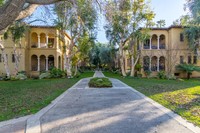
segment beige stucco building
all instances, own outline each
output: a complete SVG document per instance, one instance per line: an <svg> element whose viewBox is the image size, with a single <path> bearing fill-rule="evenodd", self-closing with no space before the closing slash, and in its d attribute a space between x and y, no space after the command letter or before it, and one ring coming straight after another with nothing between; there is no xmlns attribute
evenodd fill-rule
<svg viewBox="0 0 200 133"><path fill-rule="evenodd" d="M145 72L143 71L150 70L152 71L151 76L156 76L159 71L165 71L167 75L168 74L174 75L180 77L186 77L186 74L182 72L175 69L175 66L181 63L185 63L192 64L199 66L200 66L200 61L197 55L190 49L186 39L184 36L183 32L183 28L180 26L170 26L172 27L164 28L153 28L149 31L150 39L149 39L144 42L140 43L141 54L139 62L142 66L141 73L144 78L145 76ZM193 72L191 76L192 77L200 77L200 73L198 72ZM126 63L127 69L130 68L130 64L128 59L127 58Z"/></svg>
<svg viewBox="0 0 200 133"><path fill-rule="evenodd" d="M64 44L64 40L68 45L70 42L70 38L65 32L65 35L61 34L62 33L53 26L30 26L29 30L26 31L25 35L21 40L21 46L20 48L18 44L17 46L17 52L21 55L19 67L19 71L25 71L27 75L31 77L40 75L40 71L46 71L50 69L52 67L60 68L60 69L64 70L64 54L67 54L68 50L67 51L67 46L63 48ZM3 37L1 37L1 41L2 41L5 47L5 51L7 56L8 62L9 67L11 74L14 73L14 65L15 61L13 53L13 47L14 43L13 43L12 39L3 40ZM5 75L5 70L3 62L2 53L2 51L0 51L0 75Z"/></svg>

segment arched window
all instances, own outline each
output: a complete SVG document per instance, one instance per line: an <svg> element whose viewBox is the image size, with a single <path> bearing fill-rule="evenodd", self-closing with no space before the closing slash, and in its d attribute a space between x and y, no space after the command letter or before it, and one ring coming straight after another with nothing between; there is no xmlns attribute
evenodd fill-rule
<svg viewBox="0 0 200 133"><path fill-rule="evenodd" d="M48 58L48 68L51 69L55 66L54 63L54 56L53 55L49 55Z"/></svg>
<svg viewBox="0 0 200 133"><path fill-rule="evenodd" d="M32 55L31 58L31 70L33 71L37 71L38 69L38 57L36 55Z"/></svg>
<svg viewBox="0 0 200 133"><path fill-rule="evenodd" d="M161 56L159 62L159 70L161 71L165 71L165 57L163 56Z"/></svg>
<svg viewBox="0 0 200 133"><path fill-rule="evenodd" d="M38 46L38 34L34 32L31 34L31 48L37 48Z"/></svg>
<svg viewBox="0 0 200 133"><path fill-rule="evenodd" d="M150 58L148 56L144 56L143 59L143 69L144 71L148 71L149 69L150 62Z"/></svg>
<svg viewBox="0 0 200 133"><path fill-rule="evenodd" d="M151 42L152 40L152 44L151 48L153 49L157 49L157 43L158 45L157 41L158 43L157 35L154 34L152 37Z"/></svg>
<svg viewBox="0 0 200 133"><path fill-rule="evenodd" d="M41 71L45 71L46 69L46 59L45 55L41 55L40 58L40 69Z"/></svg>
<svg viewBox="0 0 200 133"><path fill-rule="evenodd" d="M151 70L153 71L157 71L157 59L159 59L155 56L153 56L151 62Z"/></svg>
<svg viewBox="0 0 200 133"><path fill-rule="evenodd" d="M165 35L161 35L159 39L159 48L161 49L165 49L166 48L166 44L165 40L166 42Z"/></svg>

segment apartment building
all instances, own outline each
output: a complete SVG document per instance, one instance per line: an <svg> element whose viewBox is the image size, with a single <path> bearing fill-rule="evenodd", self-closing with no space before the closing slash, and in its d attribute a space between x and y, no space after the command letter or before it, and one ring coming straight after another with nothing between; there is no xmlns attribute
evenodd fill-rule
<svg viewBox="0 0 200 133"><path fill-rule="evenodd" d="M176 65L183 63L193 64L199 66L200 66L200 60L193 50L190 49L187 40L184 36L183 32L183 28L180 26L171 26L167 28L152 28L149 32L150 38L140 44L141 52L141 54L139 62L142 66L141 73L144 78L145 74L145 71L149 70L153 73L151 73L152 76L156 76L159 71L164 71L169 74L174 75L178 77L186 77L186 74L178 70L176 70ZM200 77L200 73L198 72L193 72L191 76L192 77ZM127 69L131 67L130 66L129 59L126 60L127 68Z"/></svg>
<svg viewBox="0 0 200 133"><path fill-rule="evenodd" d="M37 76L39 75L41 71L47 71L52 67L60 68L60 69L64 70L64 54L67 54L68 52L67 46L63 47L65 41L68 46L70 42L70 37L65 33L64 35L58 30L53 26L30 26L29 30L26 31L25 35L21 40L21 45L16 45L17 51L17 52L20 56L19 71L25 71L28 76ZM14 43L11 38L6 39L8 40L3 40L3 38L1 35L1 40L4 46L5 46L5 50L8 61L9 71L10 69L11 75L15 70L14 66L15 60L13 50ZM5 75L5 70L3 62L2 53L2 51L0 51L0 75Z"/></svg>

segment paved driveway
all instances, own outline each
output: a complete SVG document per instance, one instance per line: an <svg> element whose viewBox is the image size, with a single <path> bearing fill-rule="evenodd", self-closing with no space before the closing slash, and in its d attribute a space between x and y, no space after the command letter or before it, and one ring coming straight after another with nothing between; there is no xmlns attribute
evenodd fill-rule
<svg viewBox="0 0 200 133"><path fill-rule="evenodd" d="M42 133L191 133L192 131L180 124L175 120L170 117L148 101L143 98L130 89L130 87L115 79L112 79L114 86L113 88L102 88L100 89L88 88L87 83L90 79L85 79L68 91L68 92L63 99L62 99L52 108L43 115L40 119L41 129Z"/></svg>

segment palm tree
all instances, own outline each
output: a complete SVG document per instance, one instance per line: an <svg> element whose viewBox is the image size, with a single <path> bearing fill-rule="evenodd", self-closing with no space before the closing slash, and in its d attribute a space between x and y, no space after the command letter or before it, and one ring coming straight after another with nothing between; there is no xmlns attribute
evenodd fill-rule
<svg viewBox="0 0 200 133"><path fill-rule="evenodd" d="M156 24L158 28L161 28L165 26L166 25L165 20L161 20L157 21L157 24Z"/></svg>
<svg viewBox="0 0 200 133"><path fill-rule="evenodd" d="M192 64L188 64L184 63L185 64L180 64L176 66L176 69L187 73L187 78L189 81L190 77L190 76L193 71L197 71L200 72L200 67L198 66L196 66Z"/></svg>

